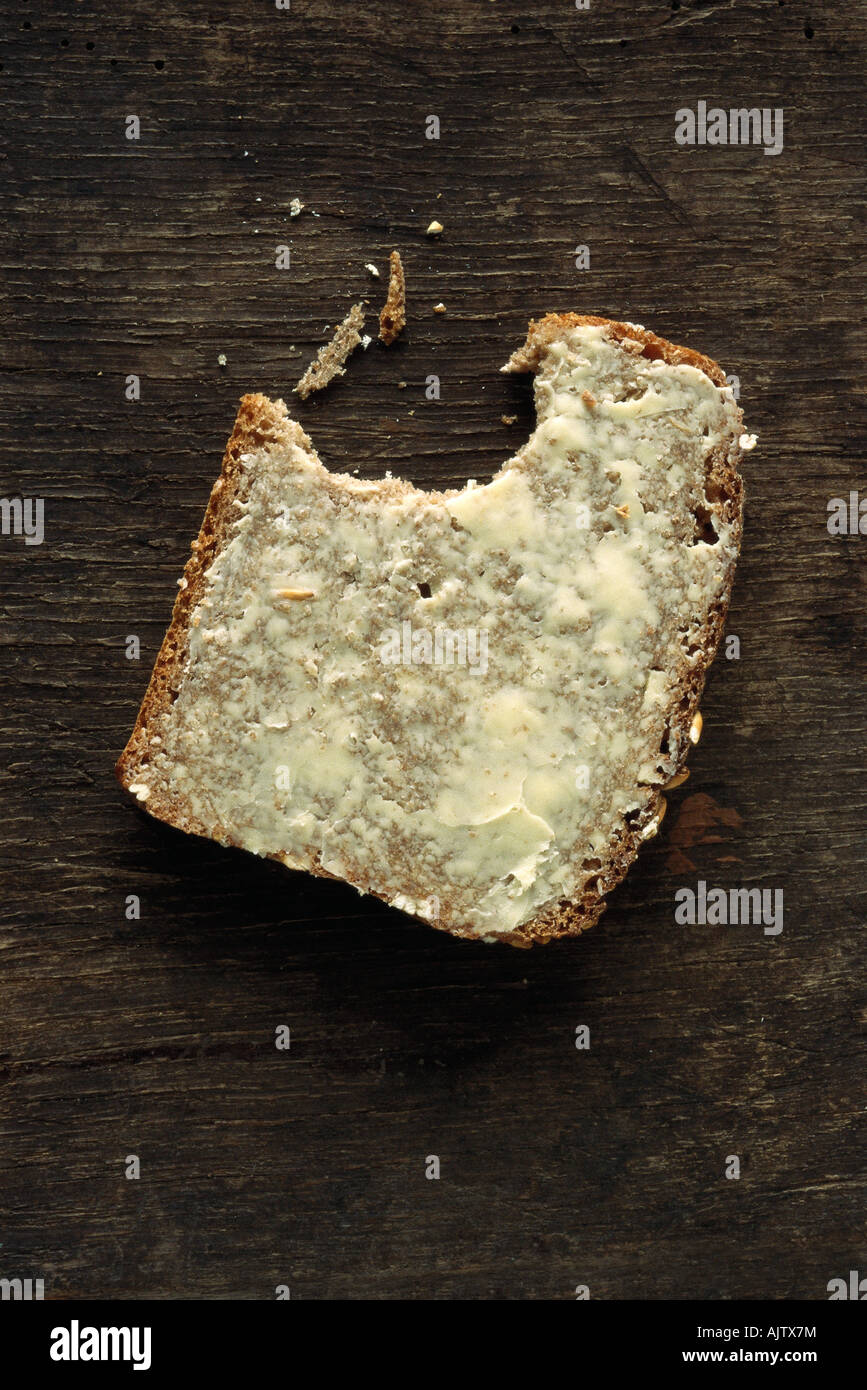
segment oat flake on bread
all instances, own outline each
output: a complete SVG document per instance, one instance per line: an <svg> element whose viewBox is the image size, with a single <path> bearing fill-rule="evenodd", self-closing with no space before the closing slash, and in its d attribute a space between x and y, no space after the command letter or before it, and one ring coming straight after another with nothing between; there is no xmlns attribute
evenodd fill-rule
<svg viewBox="0 0 867 1390"><path fill-rule="evenodd" d="M635 325L566 313L537 320L503 371L535 373L536 429L488 484L428 493L394 477L373 481L329 473L282 401L245 395L132 737L118 763L118 777L149 813L177 827L278 860L290 868L337 877L455 935L524 946L587 929L662 817L662 790L682 770L705 677L721 636L741 537L743 417L718 365Z"/></svg>

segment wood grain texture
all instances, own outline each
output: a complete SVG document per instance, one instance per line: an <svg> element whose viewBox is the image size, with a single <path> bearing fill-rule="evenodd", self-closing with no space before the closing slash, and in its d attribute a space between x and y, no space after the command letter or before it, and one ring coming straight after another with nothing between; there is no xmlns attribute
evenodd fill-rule
<svg viewBox="0 0 867 1390"><path fill-rule="evenodd" d="M865 537L827 534L827 500L867 486L863 466L863 246L858 242L865 14L851 0L821 9L799 3L551 3L364 4L293 0L288 14L261 0L220 5L56 1L10 7L2 35L3 341L0 350L1 495L45 498L45 544L0 535L3 824L0 1047L0 1276L45 1277L49 1297L271 1298L281 1282L299 1299L565 1299L583 1282L595 1298L825 1298L828 1279L867 1266L864 1239ZM365 294L374 326L392 246L407 267L409 326L395 347L358 353L333 389L293 408L329 466L374 476L387 467L429 487L489 476L532 427L528 385L497 374L534 315L569 309L634 320L710 355L741 379L741 404L761 446L747 461L746 539L727 630L741 638L740 661L717 660L704 700L705 736L662 830L588 936L527 954L449 940L353 893L177 834L139 814L116 789L111 767L130 730L242 391L286 395L332 326ZM755 148L679 149L673 112L699 101L785 109L785 151L771 159ZM785 930L675 926L674 892L698 881L785 891ZM141 1156L141 1180L124 1178L125 1155ZM125 920L126 895L141 897L141 921ZM141 400L123 398L128 374L141 376ZM741 1156L741 1180L723 1178L728 1154ZM576 1025L591 1027L590 1051L575 1051ZM279 1024L293 1029L289 1053L273 1046ZM441 1157L441 1180L424 1179L427 1154ZM441 378L441 401L425 401L424 379ZM141 638L141 661L125 659L127 634ZM574 248L590 246L590 270L575 270ZM291 246L290 270L275 269L277 245ZM427 115L440 116L441 139L425 140ZM141 139L124 138L127 115L140 117Z"/></svg>

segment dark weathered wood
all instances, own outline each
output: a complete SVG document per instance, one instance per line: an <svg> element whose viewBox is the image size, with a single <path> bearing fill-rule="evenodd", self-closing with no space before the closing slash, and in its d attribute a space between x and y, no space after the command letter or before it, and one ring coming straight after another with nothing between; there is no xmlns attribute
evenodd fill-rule
<svg viewBox="0 0 867 1390"><path fill-rule="evenodd" d="M864 537L829 537L826 502L867 484L862 462L863 248L856 241L865 14L855 4L602 2L384 4L294 0L288 14L258 0L222 5L52 2L8 7L2 53L4 252L0 494L46 498L45 545L0 536L4 833L0 1063L0 1275L44 1276L51 1296L269 1298L285 1282L295 1298L567 1298L583 1282L594 1297L823 1298L830 1278L865 1266L863 1235L865 766ZM332 323L363 293L378 310L391 246L404 253L411 326L394 350L360 353L336 388L296 409L330 466L402 472L429 486L488 476L531 427L530 388L496 373L535 313L573 308L637 320L714 356L741 379L742 406L762 445L747 461L747 535L728 630L741 638L741 660L717 663L704 700L705 736L664 828L588 937L528 953L453 942L329 882L312 882L161 828L126 803L111 778L166 623L176 583L243 390L287 393ZM677 148L674 111L698 102L785 108L785 151ZM784 889L785 930L674 926L674 892L697 881ZM141 375L141 401L123 399L127 374ZM274 1049L274 1028L291 1025L291 1052ZM440 375L442 401L426 403L422 383ZM141 921L124 920L126 895L141 896ZM274 269L275 247L291 244L291 270ZM425 1155L440 1155L442 1179L425 1180ZM141 1156L141 1180L124 1178L125 1155ZM574 269L576 244L590 245L591 269ZM129 633L141 637L141 662L124 659ZM424 139L426 115L441 117L441 140ZM124 139L126 115L140 116L141 140ZM573 1047L579 1023L591 1027L590 1052ZM741 1180L724 1179L728 1154L741 1156ZM436 216L446 233L434 244L423 233Z"/></svg>

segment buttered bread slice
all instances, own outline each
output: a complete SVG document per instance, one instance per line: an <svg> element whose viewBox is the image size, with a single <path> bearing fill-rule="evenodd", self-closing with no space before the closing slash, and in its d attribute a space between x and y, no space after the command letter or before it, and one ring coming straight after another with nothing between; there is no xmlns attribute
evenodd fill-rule
<svg viewBox="0 0 867 1390"><path fill-rule="evenodd" d="M721 635L741 538L743 419L719 366L631 324L567 314L532 322L527 341L503 370L535 373L537 425L527 444L486 484L430 493L391 477L372 482L330 473L281 401L245 396L137 722L117 769L120 781L152 815L185 830L276 859L290 868L338 878L457 935L522 945L580 932L599 917L609 892L659 824L664 788L682 768L705 676Z"/></svg>

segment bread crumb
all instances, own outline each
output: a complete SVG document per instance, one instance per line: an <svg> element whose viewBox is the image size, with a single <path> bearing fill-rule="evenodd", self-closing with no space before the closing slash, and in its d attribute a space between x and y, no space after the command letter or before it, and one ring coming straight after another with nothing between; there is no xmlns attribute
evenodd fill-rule
<svg viewBox="0 0 867 1390"><path fill-rule="evenodd" d="M406 324L405 300L405 278L399 251L393 250L390 255L390 276L387 299L380 313L380 324L379 339L387 345L393 343Z"/></svg>
<svg viewBox="0 0 867 1390"><path fill-rule="evenodd" d="M441 302L433 306L433 310L435 313L442 314L446 313L446 306Z"/></svg>
<svg viewBox="0 0 867 1390"><path fill-rule="evenodd" d="M372 263L366 263L364 268L368 271L372 278L378 280L380 277L380 273L377 267Z"/></svg>
<svg viewBox="0 0 867 1390"><path fill-rule="evenodd" d="M290 218L295 218L299 216L305 206L301 200L296 197L292 199L289 206Z"/></svg>
<svg viewBox="0 0 867 1390"><path fill-rule="evenodd" d="M336 377L345 373L345 362L362 341L359 331L364 326L364 314L361 304L356 304L350 310L346 317L336 330L331 341L320 349L317 355L294 389L304 400L314 391L322 389Z"/></svg>
<svg viewBox="0 0 867 1390"><path fill-rule="evenodd" d="M408 384L404 379L398 383L398 389L402 390L407 389Z"/></svg>
<svg viewBox="0 0 867 1390"><path fill-rule="evenodd" d="M517 414L509 415L502 414L501 419L503 424L509 426L517 423L518 418Z"/></svg>
<svg viewBox="0 0 867 1390"><path fill-rule="evenodd" d="M588 408L594 408L597 403L595 398L589 390L583 390L581 393L581 399Z"/></svg>
<svg viewBox="0 0 867 1390"><path fill-rule="evenodd" d="M221 352L217 358L218 365L222 368L226 367L227 363L227 359L226 354Z"/></svg>
<svg viewBox="0 0 867 1390"><path fill-rule="evenodd" d="M429 225L425 234L430 237L434 237L440 235L444 229L442 224L438 221L434 220Z"/></svg>

